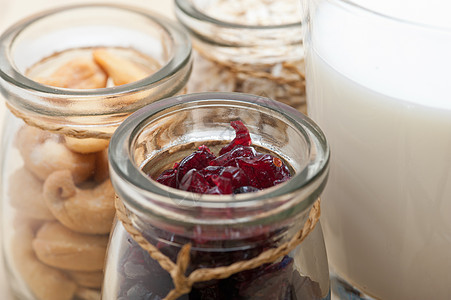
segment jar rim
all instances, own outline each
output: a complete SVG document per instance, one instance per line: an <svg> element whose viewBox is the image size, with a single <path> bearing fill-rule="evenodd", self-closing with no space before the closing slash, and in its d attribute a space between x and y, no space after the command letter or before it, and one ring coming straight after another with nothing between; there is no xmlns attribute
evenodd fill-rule
<svg viewBox="0 0 451 300"><path fill-rule="evenodd" d="M191 42L187 32L177 23L161 15L141 8L122 4L106 4L83 4L67 5L43 11L20 20L6 29L0 37L0 62L0 78L7 83L25 90L30 93L38 93L41 98L50 97L70 99L76 99L80 101L96 102L100 98L118 97L156 87L166 82L168 77L172 76L180 70L190 65L191 61ZM61 13L92 8L97 9L112 9L136 14L151 21L169 36L173 45L171 56L165 64L149 76L137 81L127 84L117 86L93 89L75 89L55 87L39 83L22 74L11 60L11 51L15 41L26 28L47 17L55 16ZM13 101L17 102L21 108L53 115L57 110L59 115L73 115L68 111L72 108L51 107L52 112L43 112L38 103L14 97ZM93 115L92 111L86 111L86 115Z"/></svg>
<svg viewBox="0 0 451 300"><path fill-rule="evenodd" d="M294 28L302 26L302 21L291 23L271 25L249 25L229 22L218 19L204 13L196 8L193 4L192 0L174 0L175 7L186 15L194 19L204 22L213 24L218 27L222 28L239 29L243 29L259 31L264 31L269 30L273 31L278 29L285 30L290 28Z"/></svg>
<svg viewBox="0 0 451 300"><path fill-rule="evenodd" d="M310 119L293 108L264 97L248 94L229 92L204 92L167 98L151 104L137 111L128 117L118 128L113 135L109 148L110 176L117 193L127 207L135 212L154 214L144 199L150 199L158 201L164 206L172 204L181 208L180 201L193 198L196 207L217 208L219 204L228 207L249 207L262 208L266 205L276 203L280 204L280 211L275 210L273 214L283 214L288 209L294 215L309 208L321 193L327 180L330 152L326 137L319 127ZM255 107L262 107L282 116L293 126L301 132L308 132L309 143L314 138L315 144L321 148L322 155L317 155L314 161L309 161L301 172L297 172L290 180L270 188L254 193L234 195L209 195L199 194L183 191L168 187L149 178L133 160L132 147L136 137L140 134L153 116L161 114L167 109L185 105L208 105L210 101L223 101L229 105L238 105L243 104ZM128 186L133 186L133 196L124 191ZM309 189L307 197L299 192L303 189ZM275 217L271 214L269 218L273 222ZM193 223L200 224L203 220L197 220ZM306 175L305 170L313 171ZM225 220L217 220L219 224ZM253 221L246 218L245 222ZM182 222L189 223L189 219ZM193 207L187 207L187 211ZM304 197L301 201L299 197ZM313 143L309 144L311 148Z"/></svg>

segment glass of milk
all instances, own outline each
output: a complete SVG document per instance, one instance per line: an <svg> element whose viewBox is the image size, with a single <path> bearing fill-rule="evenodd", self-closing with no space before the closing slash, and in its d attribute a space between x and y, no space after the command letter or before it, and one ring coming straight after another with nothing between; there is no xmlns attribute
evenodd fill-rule
<svg viewBox="0 0 451 300"><path fill-rule="evenodd" d="M344 287L349 285L362 293L378 299L400 300L409 299L451 299L451 16L451 2L431 0L305 0L304 16L307 24L305 34L308 113L324 131L330 143L332 156L329 182L323 197L323 222L329 259L335 275L335 291L342 298L350 299Z"/></svg>

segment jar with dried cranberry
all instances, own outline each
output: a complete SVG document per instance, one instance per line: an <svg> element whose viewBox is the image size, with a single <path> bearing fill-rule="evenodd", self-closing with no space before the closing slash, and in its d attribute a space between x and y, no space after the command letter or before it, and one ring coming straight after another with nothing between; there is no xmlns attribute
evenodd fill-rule
<svg viewBox="0 0 451 300"><path fill-rule="evenodd" d="M116 193L117 221L110 237L101 299L271 299L330 299L328 266L321 227L319 221L319 197L327 181L329 158L329 148L323 133L312 121L291 107L269 99L249 94L229 93L200 93L168 98L145 107L127 118L113 135L109 150L111 177Z"/></svg>
<svg viewBox="0 0 451 300"><path fill-rule="evenodd" d="M107 151L110 137L119 124L131 113L148 104L163 98L184 93L192 63L189 37L182 27L172 21L138 8L116 5L78 5L50 10L23 20L6 30L0 38L0 89L7 106L3 133L1 183L2 208L1 213L3 253L9 284L16 299L46 300L98 299L103 278L103 269L108 237L115 216L114 199L115 194L109 177Z"/></svg>
<svg viewBox="0 0 451 300"><path fill-rule="evenodd" d="M248 93L268 97L294 107L306 114L304 50L302 38L302 17L301 0L279 0L275 1L259 0L175 0L175 13L178 20L189 30L193 43L194 55L193 76L189 79L188 92L207 92L211 91Z"/></svg>

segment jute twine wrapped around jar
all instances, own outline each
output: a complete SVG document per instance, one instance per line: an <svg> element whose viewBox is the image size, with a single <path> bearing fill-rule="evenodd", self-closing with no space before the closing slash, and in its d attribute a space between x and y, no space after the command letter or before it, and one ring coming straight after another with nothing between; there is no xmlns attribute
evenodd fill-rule
<svg viewBox="0 0 451 300"><path fill-rule="evenodd" d="M45 131L48 131L56 134L60 134L71 137L80 138L80 139L87 138L105 139L109 140L114 132L101 132L89 130L71 128L63 125L57 124L51 124L50 122L36 118L31 117L31 116L16 109L10 104L6 103L6 105L10 112L15 116L23 120L27 125L35 127Z"/></svg>
<svg viewBox="0 0 451 300"><path fill-rule="evenodd" d="M228 91L255 94L260 96L264 96L289 105L306 114L305 73L304 59L300 58L296 60L271 63L240 63L220 58L204 49L199 45L194 44L193 46L196 52L193 76L189 85L190 92L211 91ZM196 73L196 68L203 69Z"/></svg>
<svg viewBox="0 0 451 300"><path fill-rule="evenodd" d="M164 300L174 300L181 296L190 292L194 283L218 279L225 279L236 273L256 268L266 263L272 263L290 252L303 242L309 233L313 231L320 217L320 198L314 203L309 213L308 218L304 224L302 229L295 234L289 241L282 244L278 247L267 250L261 253L258 256L248 260L239 261L227 266L212 268L208 268L196 269L187 276L184 275L190 262L190 254L191 244L185 244L179 252L175 264L171 259L160 252L157 248L147 241L144 237L133 225L131 221L128 217L128 211L120 198L116 196L116 215L118 220L121 221L125 229L130 235L140 246L140 247L148 252L151 258L157 261L163 269L169 273L173 281L174 289L170 291Z"/></svg>
<svg viewBox="0 0 451 300"><path fill-rule="evenodd" d="M75 128L57 123L52 123L39 117L34 117L30 114L24 113L17 109L7 102L6 101L6 106L11 113L18 118L22 119L27 125L35 127L42 130L66 136L80 139L91 138L109 140L112 136L117 126L109 127L107 131L98 131L91 129L88 130L86 129ZM183 95L187 93L187 87L184 87L177 95Z"/></svg>

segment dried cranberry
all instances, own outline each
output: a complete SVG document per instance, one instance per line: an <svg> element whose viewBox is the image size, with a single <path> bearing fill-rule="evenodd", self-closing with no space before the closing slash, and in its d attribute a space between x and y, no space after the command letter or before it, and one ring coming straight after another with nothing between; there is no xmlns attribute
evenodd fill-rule
<svg viewBox="0 0 451 300"><path fill-rule="evenodd" d="M216 193L217 190L218 192L218 194L231 194L232 192L232 180L229 178L222 176L212 176L212 180L214 184L214 186L212 192L209 193L211 194Z"/></svg>
<svg viewBox="0 0 451 300"><path fill-rule="evenodd" d="M195 169L190 169L183 177L181 180L178 188L182 190L183 190L196 193L205 193L209 190L209 185L205 178Z"/></svg>
<svg viewBox="0 0 451 300"><path fill-rule="evenodd" d="M183 177L189 170L194 169L200 170L208 166L210 161L217 157L209 150L209 148L203 145L204 146L200 146L198 150L184 158L179 164L177 168L177 182L179 183Z"/></svg>
<svg viewBox="0 0 451 300"><path fill-rule="evenodd" d="M210 165L215 166L234 166L236 165L235 160L236 158L245 157L253 157L257 155L258 154L256 150L252 147L240 145L237 145L228 152L224 153L220 156L210 162Z"/></svg>
<svg viewBox="0 0 451 300"><path fill-rule="evenodd" d="M285 165L278 167L274 164L273 157L268 154L261 154L254 157L242 158L236 158L237 166L246 174L250 181L250 185L259 189L264 189L276 185L276 184L287 180L291 177L290 173L288 169Z"/></svg>
<svg viewBox="0 0 451 300"><path fill-rule="evenodd" d="M170 169L163 171L163 173L159 175L157 179L156 179L158 182L170 187L176 188L176 169Z"/></svg>
<svg viewBox="0 0 451 300"><path fill-rule="evenodd" d="M219 155L221 155L231 150L236 146L238 145L249 146L251 145L251 140L249 132L245 125L240 121L238 119L237 121L233 121L231 122L231 126L235 129L236 135L234 139L232 140L230 144L224 147L220 150Z"/></svg>
<svg viewBox="0 0 451 300"><path fill-rule="evenodd" d="M240 169L236 167L227 166L222 168L222 170L218 177L229 179L230 188L229 193L231 193L236 189L242 186L244 186L248 185L249 181L249 180L244 172Z"/></svg>
<svg viewBox="0 0 451 300"><path fill-rule="evenodd" d="M270 187L285 181L291 177L290 173L288 169L279 158L266 154L258 153L254 148L250 146L251 141L248 129L244 125L241 121L234 121L230 123L236 131L236 137L226 146L220 150L220 156L216 157L206 146L200 146L198 150L184 158L180 163L174 164L174 168L163 172L156 180L161 183L174 188L197 193L210 194L235 194L254 191Z"/></svg>

